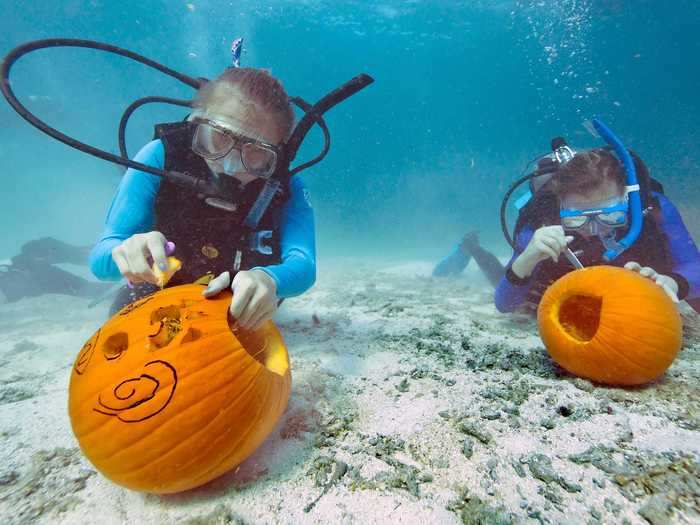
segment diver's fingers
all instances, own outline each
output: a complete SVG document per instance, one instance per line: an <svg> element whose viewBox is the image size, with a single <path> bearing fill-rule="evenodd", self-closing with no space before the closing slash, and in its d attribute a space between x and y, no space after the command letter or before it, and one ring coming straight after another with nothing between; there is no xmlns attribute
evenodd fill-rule
<svg viewBox="0 0 700 525"><path fill-rule="evenodd" d="M142 249L137 251L135 250L127 255L130 269L134 277L134 281L138 282L139 281L149 282L154 284L157 283L157 278L149 266L145 252L145 245L143 245Z"/></svg>
<svg viewBox="0 0 700 525"><path fill-rule="evenodd" d="M568 236L564 234L563 228L560 227L560 229L556 230L553 237L557 242L559 246L559 252L565 249L569 242L573 241L573 236Z"/></svg>
<svg viewBox="0 0 700 525"><path fill-rule="evenodd" d="M678 286L676 282L671 278L665 275L661 274L656 274L653 279L657 285L661 286L665 293L671 298L674 303L679 303L680 301L677 295L678 291Z"/></svg>
<svg viewBox="0 0 700 525"><path fill-rule="evenodd" d="M274 314L276 310L276 302L271 307L263 308L257 316L249 321L250 329L253 330L257 330L261 328L264 324L266 322L271 319Z"/></svg>
<svg viewBox="0 0 700 525"><path fill-rule="evenodd" d="M665 284L657 283L661 286L662 290L669 296L674 303L679 303L680 301L676 293L666 285Z"/></svg>
<svg viewBox="0 0 700 525"><path fill-rule="evenodd" d="M545 232L541 235L541 239L546 242L551 247L559 250L566 245L566 237L562 231L554 230L550 230Z"/></svg>
<svg viewBox="0 0 700 525"><path fill-rule="evenodd" d="M563 235L558 235L554 236L554 240L556 243L556 249L557 253L561 253L566 247L567 245L566 236L562 234Z"/></svg>
<svg viewBox="0 0 700 525"><path fill-rule="evenodd" d="M632 261L630 261L624 265L624 268L630 270L637 272L639 272L642 268L640 264L636 262Z"/></svg>
<svg viewBox="0 0 700 525"><path fill-rule="evenodd" d="M654 279L657 274L657 273L653 268L649 267L643 267L639 272L642 276Z"/></svg>
<svg viewBox="0 0 700 525"><path fill-rule="evenodd" d="M233 298L230 307L230 313L237 321L246 308L255 291L255 288L253 280L243 272L239 272L235 276L231 285L231 288L233 292Z"/></svg>
<svg viewBox="0 0 700 525"><path fill-rule="evenodd" d="M255 291L248 304L238 319L241 326L245 329L250 329L252 324L251 320L258 318L267 304L265 300L265 293L261 286L256 286Z"/></svg>
<svg viewBox="0 0 700 525"><path fill-rule="evenodd" d="M211 297L216 295L222 291L228 288L230 281L230 273L226 271L210 281L208 285L202 293L206 297Z"/></svg>
<svg viewBox="0 0 700 525"><path fill-rule="evenodd" d="M556 263L558 260L559 253L549 246L544 244L541 247L540 251L544 256L545 259L550 258Z"/></svg>
<svg viewBox="0 0 700 525"><path fill-rule="evenodd" d="M164 272L168 267L167 258L165 251L165 244L166 240L163 234L159 232L150 232L146 238L146 248L154 263Z"/></svg>
<svg viewBox="0 0 700 525"><path fill-rule="evenodd" d="M115 248L112 252L112 258L118 268L121 275L128 279L131 277L131 273L128 262L123 252Z"/></svg>
<svg viewBox="0 0 700 525"><path fill-rule="evenodd" d="M546 254L549 258L550 256L554 262L557 262L559 254L562 248L557 238L551 237L543 237L541 240L542 252Z"/></svg>

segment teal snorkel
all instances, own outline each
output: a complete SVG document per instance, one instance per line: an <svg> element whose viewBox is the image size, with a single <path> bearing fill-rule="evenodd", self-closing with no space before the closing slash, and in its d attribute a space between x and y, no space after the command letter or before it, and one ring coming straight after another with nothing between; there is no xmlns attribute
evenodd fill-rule
<svg viewBox="0 0 700 525"><path fill-rule="evenodd" d="M611 147L623 165L626 175L626 183L625 192L629 200L630 226L625 236L618 241L613 238L605 239L606 250L603 255L603 259L609 262L626 250L637 240L642 230L643 216L640 191L635 165L631 155L617 136L599 119L593 118L592 123L596 131Z"/></svg>

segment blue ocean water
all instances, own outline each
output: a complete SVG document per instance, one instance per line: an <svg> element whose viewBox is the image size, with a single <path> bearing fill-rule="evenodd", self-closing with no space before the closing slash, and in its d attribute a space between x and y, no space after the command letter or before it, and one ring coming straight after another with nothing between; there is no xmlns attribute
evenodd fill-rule
<svg viewBox="0 0 700 525"><path fill-rule="evenodd" d="M503 192L532 157L547 151L551 137L562 134L577 148L598 145L581 124L588 118L600 116L645 159L697 236L700 231L700 183L698 74L700 3L688 0L668 4L647 0L387 1L379 2L314 0L234 1L142 1L68 0L61 2L2 2L0 53L29 40L52 37L87 38L106 42L138 52L192 76L214 77L229 64L229 45L234 37L246 38L242 65L271 69L291 93L312 102L361 71L372 75L377 82L326 115L334 144L325 162L304 173L316 212L319 256L376 254L433 259L447 252L467 229L479 229L486 244L500 255L509 253L498 224L498 210ZM98 236L122 169L62 145L29 126L4 102L0 106L0 152L5 182L0 197L0 259L14 255L25 240L48 235L79 244L91 244ZM15 64L11 82L23 102L53 126L91 144L116 152L118 118L132 100L147 95L190 97L192 90L143 66L115 56L83 49L54 49L35 53ZM130 124L127 143L132 154L152 137L154 123L181 119L184 113L178 108L140 109ZM311 157L321 145L320 133L314 132L299 157Z"/></svg>

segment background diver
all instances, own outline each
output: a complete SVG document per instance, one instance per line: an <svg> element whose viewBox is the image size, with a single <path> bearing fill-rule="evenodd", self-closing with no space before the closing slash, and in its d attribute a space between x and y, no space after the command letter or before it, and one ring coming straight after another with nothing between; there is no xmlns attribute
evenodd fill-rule
<svg viewBox="0 0 700 525"><path fill-rule="evenodd" d="M625 267L655 281L674 301L685 299L695 310L700 311L700 254L676 208L664 194L662 186L650 176L646 167L639 157L633 156L643 196L644 220L640 236L633 246L612 262L602 259L610 239L621 239L629 226L629 200L626 193L626 173L620 161L609 149L601 148L577 153L561 141L556 141L560 153L546 156L539 164L550 164L549 177L530 187L536 190L532 199L520 210L515 232L515 250L507 265L503 266L495 256L479 245L476 232L467 233L457 247L434 268L432 276L441 277L459 274L473 258L489 281L496 288L495 303L500 312L509 312L520 308L534 310L547 287L558 278L574 268L567 259L561 260L560 255L568 249L579 256L582 265L612 264Z"/></svg>
<svg viewBox="0 0 700 525"><path fill-rule="evenodd" d="M0 302L14 302L26 297L33 297L51 293L90 298L96 298L111 288L110 284L90 281L55 266L64 263L86 266L91 246L76 246L51 237L45 237L24 243L19 254L12 257L9 264L0 264Z"/></svg>

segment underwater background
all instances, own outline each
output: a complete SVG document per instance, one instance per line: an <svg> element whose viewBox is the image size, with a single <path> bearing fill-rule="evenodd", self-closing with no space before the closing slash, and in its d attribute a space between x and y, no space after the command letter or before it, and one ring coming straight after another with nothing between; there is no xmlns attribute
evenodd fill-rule
<svg viewBox="0 0 700 525"><path fill-rule="evenodd" d="M583 126L585 120L598 115L643 158L678 206L697 242L700 231L699 91L700 3L690 0L669 3L648 0L386 1L277 0L273 1L141 1L67 0L60 2L22 2L2 0L0 52L33 39L56 37L95 39L129 49L190 75L212 78L230 64L230 42L239 35L245 38L242 66L269 68L291 93L312 102L362 71L374 76L376 83L326 114L333 145L324 162L304 173L316 214L319 260L328 255L374 255L436 259L449 251L467 229L478 229L486 245L503 257L510 252L500 232L498 211L503 193L533 157L548 151L550 138L562 134L575 148L599 145ZM4 172L0 203L0 259L12 257L27 240L47 235L78 244L91 244L98 238L122 168L60 144L24 122L6 103L0 104L0 155ZM117 153L117 127L122 111L136 98L151 95L191 98L192 90L174 80L127 59L91 50L65 48L40 51L20 60L12 70L12 85L22 102L52 126L90 144ZM128 147L131 156L152 137L154 123L183 119L183 109L159 106L140 109L129 122ZM321 147L320 132L314 131L297 158L310 158Z"/></svg>

